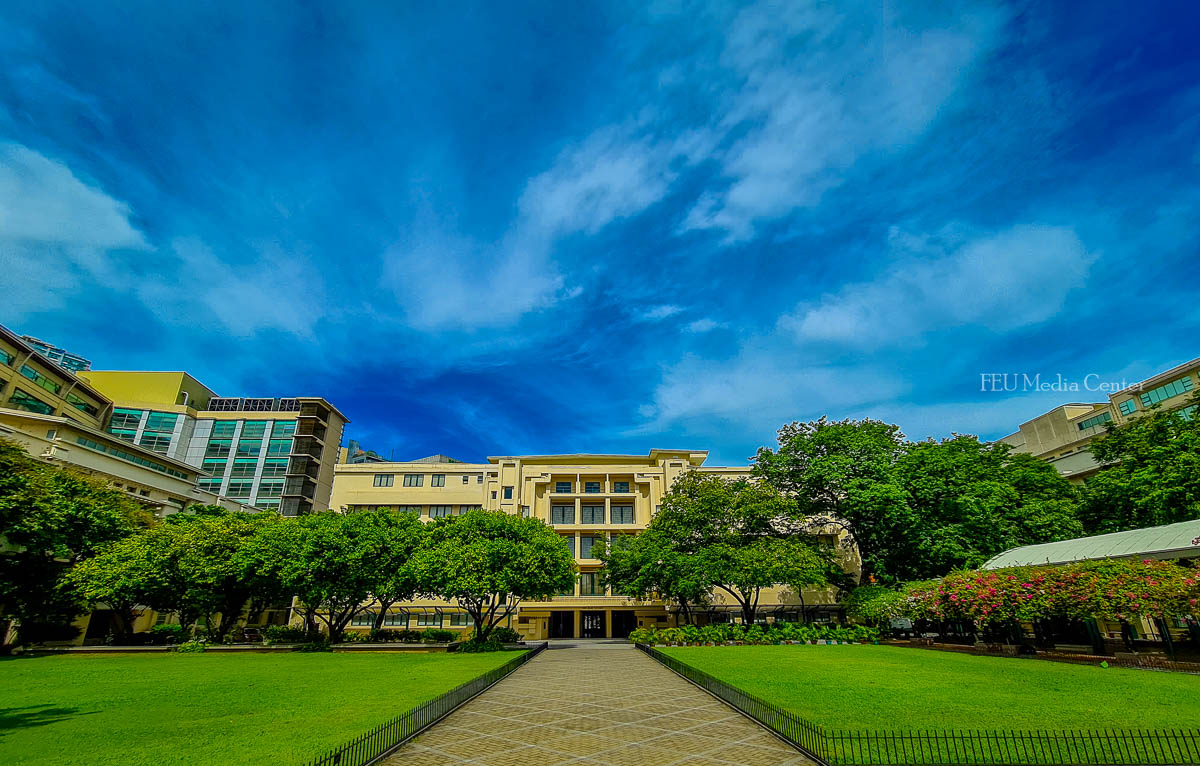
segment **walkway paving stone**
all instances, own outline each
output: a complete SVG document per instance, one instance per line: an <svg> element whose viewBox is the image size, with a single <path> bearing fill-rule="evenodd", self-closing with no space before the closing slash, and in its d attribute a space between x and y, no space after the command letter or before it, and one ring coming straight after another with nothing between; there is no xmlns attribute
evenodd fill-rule
<svg viewBox="0 0 1200 766"><path fill-rule="evenodd" d="M788 766L812 762L740 714L628 645L581 645L551 648L409 743L384 762L385 766L444 766L448 764L485 764L489 766L548 766L556 764L623 766L673 766L694 765Z"/></svg>

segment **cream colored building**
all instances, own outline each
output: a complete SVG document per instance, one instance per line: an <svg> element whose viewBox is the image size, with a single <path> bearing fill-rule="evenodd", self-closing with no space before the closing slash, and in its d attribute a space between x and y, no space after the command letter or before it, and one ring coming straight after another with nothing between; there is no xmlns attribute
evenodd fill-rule
<svg viewBox="0 0 1200 766"><path fill-rule="evenodd" d="M118 438L104 430L114 403L79 377L36 352L33 347L5 328L0 327L0 437L22 444L30 454L44 461L101 477L149 509L161 515L176 512L194 503L219 504L234 510L243 506L198 488L202 469Z"/></svg>
<svg viewBox="0 0 1200 766"><path fill-rule="evenodd" d="M1083 483L1101 467L1094 459L1088 445L1093 440L1104 435L1109 424L1121 425L1139 417L1152 408L1177 409L1191 417L1197 406L1191 403L1194 396L1200 389L1200 358L1185 363L1109 395L1108 400L1101 402L1064 404L1021 425L1018 431L999 440L1013 446L1014 451L1030 454L1050 462L1063 476L1076 483Z"/></svg>
<svg viewBox="0 0 1200 766"><path fill-rule="evenodd" d="M564 537L575 556L580 571L573 589L545 602L522 602L510 624L529 639L568 637L592 638L624 636L636 628L673 624L675 616L663 602L634 599L605 590L596 574L601 563L590 552L599 540L644 530L671 484L687 470L733 478L750 475L749 467L705 467L706 451L654 449L644 456L587 454L499 456L478 464L447 462L443 455L421 461L337 465L331 506L336 509L386 509L417 514L424 520L464 513L475 507L542 519ZM830 591L806 591L802 597L783 588L763 595L763 614L780 619L799 619L803 609L809 618L827 619L839 609ZM466 627L466 613L446 602L422 601L404 605L386 620L391 627ZM734 603L715 593L713 607L701 619L724 620L738 614ZM375 621L369 613L360 618L355 627L367 627Z"/></svg>
<svg viewBox="0 0 1200 766"><path fill-rule="evenodd" d="M276 510L290 516L328 508L342 432L348 420L331 404L321 397L221 397L185 372L109 371L89 370L78 374L115 403L107 425L108 432L120 438L202 470L206 475L199 483L200 488L264 510Z"/></svg>

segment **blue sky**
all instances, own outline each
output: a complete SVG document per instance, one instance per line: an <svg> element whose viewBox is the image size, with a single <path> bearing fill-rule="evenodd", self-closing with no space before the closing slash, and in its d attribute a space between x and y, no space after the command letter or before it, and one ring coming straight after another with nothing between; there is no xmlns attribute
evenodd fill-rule
<svg viewBox="0 0 1200 766"><path fill-rule="evenodd" d="M710 449L713 463L740 463L791 419L880 416L916 438L962 432L995 438L1054 405L1103 393L980 391L985 371L1133 381L1199 355L1196 294L1200 240L1200 10L1192 3L935 3L354 3L58 4L47 2L0 6L0 323L88 355L100 369L187 369L223 395L326 395L353 420L348 435L398 460L442 452L470 460L493 454Z"/></svg>

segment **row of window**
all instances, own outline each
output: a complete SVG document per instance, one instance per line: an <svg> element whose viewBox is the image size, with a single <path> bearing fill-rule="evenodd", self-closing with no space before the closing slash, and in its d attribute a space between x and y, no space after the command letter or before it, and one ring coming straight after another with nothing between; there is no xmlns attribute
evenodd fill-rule
<svg viewBox="0 0 1200 766"><path fill-rule="evenodd" d="M428 506L416 505L401 505L397 506L387 505L369 505L367 506L355 506L360 509L378 511L394 511L402 513L409 513L430 518L439 518L457 515L462 515L472 510L481 510L483 506L475 505L432 505Z"/></svg>
<svg viewBox="0 0 1200 766"><path fill-rule="evenodd" d="M244 500L250 498L254 493L256 483L252 480L231 479L222 493L223 478L203 478L197 483L201 490L225 495L232 498ZM257 492L257 498L281 498L284 485L284 479L263 479L258 483Z"/></svg>
<svg viewBox="0 0 1200 766"><path fill-rule="evenodd" d="M452 612L445 615L438 613L419 613L414 615L417 627L465 627L470 624L469 614L462 612ZM388 627L408 627L410 623L410 615L401 613L388 613L383 616L382 625ZM367 611L356 615L351 621L351 626L362 627L373 627L378 617L378 612Z"/></svg>
<svg viewBox="0 0 1200 766"><path fill-rule="evenodd" d="M54 411L54 406L40 400L19 388L15 388L8 401L14 408L47 415L52 415Z"/></svg>
<svg viewBox="0 0 1200 766"><path fill-rule="evenodd" d="M594 546L600 545L606 540L606 536L602 535L578 535L579 543L577 559L589 559L596 557L592 555ZM564 535L562 536L571 551L573 557L576 556L575 535Z"/></svg>
<svg viewBox="0 0 1200 766"><path fill-rule="evenodd" d="M187 474L163 465L113 447L108 446L80 436L76 442L81 445L157 471L183 479L189 479Z"/></svg>
<svg viewBox="0 0 1200 766"><path fill-rule="evenodd" d="M263 439L255 439L239 438L235 450L233 440L228 438L213 438L208 441L204 458L227 457L233 452L236 457L255 457L262 454L263 444ZM284 456L290 454L292 447L292 438L272 438L267 440L266 455L271 456Z"/></svg>
<svg viewBox="0 0 1200 766"><path fill-rule="evenodd" d="M403 487L424 487L425 474L403 474ZM395 474L374 474L373 487L393 487ZM431 474L430 487L446 487L446 474ZM461 478L461 483L465 485L470 483L470 475L464 474ZM476 474L476 483L483 484L483 474Z"/></svg>
<svg viewBox="0 0 1200 766"><path fill-rule="evenodd" d="M294 436L296 426L296 421L242 421L241 438L261 438L265 437L268 425L274 424L271 429L271 435L278 438ZM218 420L213 422L211 437L216 438L232 438L236 432L238 420Z"/></svg>
<svg viewBox="0 0 1200 766"><path fill-rule="evenodd" d="M608 595L607 588L603 585L599 574L595 572L584 572L579 574L578 579L578 595L583 596L603 596ZM572 588L561 592L560 591L559 596L575 596L575 589Z"/></svg>
<svg viewBox="0 0 1200 766"><path fill-rule="evenodd" d="M93 416L99 415L99 408L86 400L70 392L65 395L66 401L72 406Z"/></svg>
<svg viewBox="0 0 1200 766"><path fill-rule="evenodd" d="M1192 390L1193 384L1190 376L1186 376L1177 380L1168 383L1143 393L1139 397L1143 407L1148 407L1172 397L1180 395Z"/></svg>
<svg viewBox="0 0 1200 766"><path fill-rule="evenodd" d="M0 364L6 366L10 366L15 359L15 356L4 349L0 347Z"/></svg>
<svg viewBox="0 0 1200 766"><path fill-rule="evenodd" d="M575 524L576 510L574 505L556 505L551 507L551 525ZM601 505L582 505L580 509L580 524L605 524L605 507ZM613 505L610 509L610 524L635 524L634 506L630 505Z"/></svg>
<svg viewBox="0 0 1200 766"><path fill-rule="evenodd" d="M567 494L575 491L573 482L569 481L559 481L555 483L554 493L559 494ZM595 494L603 492L601 481L584 481L584 493ZM613 481L611 493L631 493L630 482L624 481Z"/></svg>
<svg viewBox="0 0 1200 766"><path fill-rule="evenodd" d="M31 381L36 385L52 393L57 394L61 389L61 385L30 366L26 364L20 369L20 373Z"/></svg>
<svg viewBox="0 0 1200 766"><path fill-rule="evenodd" d="M1102 425L1113 420L1110 412L1104 412L1079 422L1077 426L1080 432L1092 427Z"/></svg>
<svg viewBox="0 0 1200 766"><path fill-rule="evenodd" d="M228 474L234 478L241 478L252 477L256 474L259 463L259 458L235 458L232 463L232 470ZM287 473L288 463L288 458L268 458L262 461L262 477L282 477ZM216 477L224 476L231 463L225 459L205 459L202 465L204 470Z"/></svg>

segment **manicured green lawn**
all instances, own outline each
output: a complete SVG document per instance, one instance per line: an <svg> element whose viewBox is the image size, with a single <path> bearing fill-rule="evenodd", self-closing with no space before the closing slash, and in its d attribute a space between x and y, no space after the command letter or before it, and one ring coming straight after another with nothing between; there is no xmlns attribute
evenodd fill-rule
<svg viewBox="0 0 1200 766"><path fill-rule="evenodd" d="M785 707L806 719L833 729L911 730L916 729L1022 730L1124 728L1194 728L1200 725L1200 676L1062 664L1044 661L984 657L888 646L835 645L823 646L668 647L659 650L747 692Z"/></svg>
<svg viewBox="0 0 1200 766"><path fill-rule="evenodd" d="M0 659L0 762L8 764L161 766L165 764L279 764L301 764L454 687L512 659L516 652L473 654L362 653L83 655Z"/></svg>

